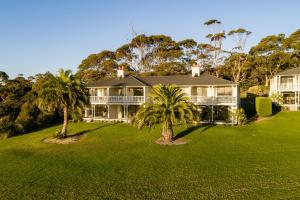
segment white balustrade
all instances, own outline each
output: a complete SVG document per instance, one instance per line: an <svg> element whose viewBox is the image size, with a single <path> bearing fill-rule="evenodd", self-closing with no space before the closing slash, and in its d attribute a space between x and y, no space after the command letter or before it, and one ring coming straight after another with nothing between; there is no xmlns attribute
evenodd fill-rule
<svg viewBox="0 0 300 200"><path fill-rule="evenodd" d="M237 99L236 97L228 96L220 96L214 97L198 96L190 96L192 102L196 104L210 105L213 104L221 104L226 103L230 104L237 103Z"/></svg>
<svg viewBox="0 0 300 200"><path fill-rule="evenodd" d="M144 103L144 96L90 96L90 101L92 104L103 103L103 104L108 103ZM209 105L216 104L214 105L220 104L224 104L228 103L229 104L233 104L237 103L237 97L227 96L208 97L204 96L189 96L192 102L196 104Z"/></svg>
<svg viewBox="0 0 300 200"><path fill-rule="evenodd" d="M92 104L101 103L143 103L144 101L144 96L90 96L90 101Z"/></svg>
<svg viewBox="0 0 300 200"><path fill-rule="evenodd" d="M299 90L300 88L300 86L296 84L285 84L281 83L279 86L279 89L282 90Z"/></svg>

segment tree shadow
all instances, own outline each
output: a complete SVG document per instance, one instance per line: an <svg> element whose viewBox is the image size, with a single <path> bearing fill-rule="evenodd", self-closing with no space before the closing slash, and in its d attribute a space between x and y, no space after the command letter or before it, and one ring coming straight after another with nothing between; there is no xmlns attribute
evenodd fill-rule
<svg viewBox="0 0 300 200"><path fill-rule="evenodd" d="M78 132L74 134L67 135L67 138L70 137L82 136L83 135L90 132L106 127L114 125L119 123L121 122L116 122L114 123L106 124L93 129L89 129Z"/></svg>
<svg viewBox="0 0 300 200"><path fill-rule="evenodd" d="M205 127L203 129L203 131L202 129L200 133L203 133L209 129L216 126L216 124L209 124L205 125Z"/></svg>
<svg viewBox="0 0 300 200"><path fill-rule="evenodd" d="M182 138L188 135L194 131L204 126L203 131L202 129L200 133L202 133L209 129L210 128L216 126L215 124L210 124L208 125L200 125L189 127L186 129L178 133L173 139L176 140L180 138Z"/></svg>

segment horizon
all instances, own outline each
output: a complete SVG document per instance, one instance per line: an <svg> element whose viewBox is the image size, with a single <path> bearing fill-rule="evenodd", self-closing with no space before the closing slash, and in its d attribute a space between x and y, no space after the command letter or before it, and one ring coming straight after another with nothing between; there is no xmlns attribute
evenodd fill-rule
<svg viewBox="0 0 300 200"><path fill-rule="evenodd" d="M300 13L296 11L300 3L291 0L280 2L265 1L262 3L257 0L245 3L234 0L218 3L190 1L183 3L179 1L163 1L140 2L135 0L124 2L116 0L104 3L93 0L83 2L66 0L62 2L57 0L44 2L33 0L21 2L15 0L3 2L0 9L0 20L3 29L0 33L0 71L4 71L12 78L22 73L26 77L40 73L50 72L55 74L59 68L70 69L75 73L82 60L92 53L98 53L104 50L114 50L130 40L132 25L138 34L144 34L148 35L161 34L171 36L174 40L193 39L198 42L207 42L205 36L208 32L203 25L206 20L214 18L221 21L226 31L238 28L244 28L252 32L247 44L247 50L268 35L283 33L287 36L299 28L297 21L300 17ZM225 40L225 48L230 48L231 44L230 38ZM280 10L286 11L280 14Z"/></svg>

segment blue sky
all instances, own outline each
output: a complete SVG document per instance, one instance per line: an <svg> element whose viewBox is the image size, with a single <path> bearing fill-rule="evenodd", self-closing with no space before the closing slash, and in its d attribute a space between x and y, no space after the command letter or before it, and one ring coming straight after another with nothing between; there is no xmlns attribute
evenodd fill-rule
<svg viewBox="0 0 300 200"><path fill-rule="evenodd" d="M150 1L126 0L47 0L0 0L0 71L5 71L12 77L21 74L27 76L48 71L55 72L60 68L67 68L75 71L82 60L90 54L99 52L105 49L113 50L127 42L130 37L132 25L137 33L154 34L164 34L169 35L176 40L191 38L199 42L205 42L205 36L208 32L202 23L209 19L216 18L223 22L224 29L229 30L242 27L254 32L248 40L248 47L257 43L261 38L271 34L285 33L289 34L300 28L300 2L289 0L280 1L264 0L241 1L235 0L216 0L212 1L190 0L154 0ZM225 44L229 48L231 44L229 39Z"/></svg>

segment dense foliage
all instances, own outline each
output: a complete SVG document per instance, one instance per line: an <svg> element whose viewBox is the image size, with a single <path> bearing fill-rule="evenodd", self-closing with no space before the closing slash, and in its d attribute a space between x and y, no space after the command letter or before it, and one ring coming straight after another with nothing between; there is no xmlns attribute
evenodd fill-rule
<svg viewBox="0 0 300 200"><path fill-rule="evenodd" d="M266 97L256 97L255 102L256 111L259 117L267 117L272 115L272 102L270 98Z"/></svg>
<svg viewBox="0 0 300 200"><path fill-rule="evenodd" d="M57 87L59 80L50 73L38 74L27 79L20 75L14 79L9 79L8 75L4 72L0 72L0 133L6 133L10 136L26 133L35 129L63 121L63 116L60 111L63 109L64 102L52 93ZM73 119L78 117L82 113L80 109L83 106L77 106L83 102L87 102L87 96L84 96L87 92L81 81L72 76L72 80L69 82L72 87L60 88L58 93L64 96L67 95L73 98L69 106L70 110L67 111L67 115L70 115ZM76 91L75 96L70 96L67 90ZM78 92L78 88L84 89L83 93ZM56 100L57 106L54 107L53 100ZM42 99L43 97L45 101L38 101ZM50 109L40 109L46 107ZM49 97L46 102L46 97Z"/></svg>
<svg viewBox="0 0 300 200"><path fill-rule="evenodd" d="M60 116L56 112L48 113L42 112L38 107L36 103L37 95L39 89L43 87L44 81L50 78L51 74L48 73L44 74L39 74L34 77L31 77L27 79L21 76L19 76L14 79L10 79L4 72L0 72L1 76L0 89L0 133L7 133L11 136L27 132L42 126L54 123L60 120Z"/></svg>

